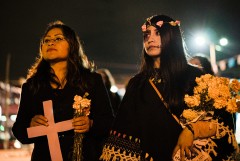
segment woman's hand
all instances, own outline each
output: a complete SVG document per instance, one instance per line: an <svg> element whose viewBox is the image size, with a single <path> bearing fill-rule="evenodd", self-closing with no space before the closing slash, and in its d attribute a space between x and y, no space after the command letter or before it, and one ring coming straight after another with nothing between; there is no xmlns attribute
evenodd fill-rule
<svg viewBox="0 0 240 161"><path fill-rule="evenodd" d="M75 132L84 133L89 131L91 126L92 126L92 120L88 119L90 118L86 116L79 116L81 117L73 118L73 124L74 130Z"/></svg>
<svg viewBox="0 0 240 161"><path fill-rule="evenodd" d="M42 115L35 115L31 120L30 127L38 126L43 125L45 126L49 126L48 121L46 117Z"/></svg>
<svg viewBox="0 0 240 161"><path fill-rule="evenodd" d="M188 157L192 156L191 155L191 150L193 146L194 135L193 134L188 128L184 128L180 135L179 136L177 144L174 149L172 159L176 154L177 152L180 148L180 155L181 161L184 161L185 159L185 154Z"/></svg>

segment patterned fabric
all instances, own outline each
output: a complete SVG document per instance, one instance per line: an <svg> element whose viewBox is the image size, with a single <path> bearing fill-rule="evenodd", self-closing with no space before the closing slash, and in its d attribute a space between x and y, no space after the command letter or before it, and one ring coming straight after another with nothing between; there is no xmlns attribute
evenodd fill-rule
<svg viewBox="0 0 240 161"><path fill-rule="evenodd" d="M220 120L216 119L210 121L206 121L206 124L201 124L195 123L193 127L194 135L197 139L193 141L193 146L191 155L191 159L201 161L201 160L206 161L212 161L212 160L216 161L221 160L236 161L236 154L237 154L239 150L237 142L234 134L232 129L226 124ZM216 135L215 135L211 137L204 137L213 126L216 126ZM179 161L179 156L178 154L174 157L174 161ZM204 125L209 125L209 127Z"/></svg>
<svg viewBox="0 0 240 161"><path fill-rule="evenodd" d="M236 155L239 151L238 144L236 140L235 136L232 129L229 128L229 126L224 126L224 122L219 123L219 122L220 121L216 120L211 121L214 122L217 126L217 128L216 135L211 137L212 138L200 139L194 141L194 145L200 149L204 150L207 153L213 158L217 158L221 156L221 153L217 151L223 147L217 147L222 145L218 145L221 140L225 142L225 146L229 146L230 149L234 149L228 153L226 152L227 155L223 158L221 159L224 160L235 161L236 159Z"/></svg>
<svg viewBox="0 0 240 161"><path fill-rule="evenodd" d="M111 131L110 135L103 149L103 152L100 158L100 160L111 161L152 161L153 159L147 154L146 153L144 158L142 155L142 151L140 147L140 140L137 138L133 138L132 136L128 136L124 134L118 133L115 131Z"/></svg>
<svg viewBox="0 0 240 161"><path fill-rule="evenodd" d="M177 143L179 135L182 131L182 127L172 116L172 115L159 98L156 92L152 87L148 80L150 78L140 73L131 79L128 84L125 95L120 106L118 114L114 122L113 131L105 144L101 158L103 161L125 161L129 160L148 161L171 161L173 151ZM197 150L203 151L209 155L209 160L215 161L234 160L237 148L237 144L232 129L234 129L233 119L231 114L218 110L214 112L213 124L217 124L217 134L216 136L203 139L201 141L197 140L195 141ZM198 73L194 69L190 68L184 77L187 83L183 89L183 93L191 94L193 90L195 79ZM156 84L156 86L163 96L166 97L163 89L164 81L162 83ZM174 114L178 117L182 113L176 110ZM184 104L178 105L178 107L184 109Z"/></svg>

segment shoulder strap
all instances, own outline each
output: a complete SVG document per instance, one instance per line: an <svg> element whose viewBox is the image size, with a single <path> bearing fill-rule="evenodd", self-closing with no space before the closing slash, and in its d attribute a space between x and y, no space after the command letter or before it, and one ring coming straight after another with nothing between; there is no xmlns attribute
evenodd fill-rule
<svg viewBox="0 0 240 161"><path fill-rule="evenodd" d="M150 78L149 81L152 86L156 92L163 103L165 107L169 110L168 104L166 103L160 92ZM169 111L177 122L178 123L180 123L179 119L172 113Z"/></svg>

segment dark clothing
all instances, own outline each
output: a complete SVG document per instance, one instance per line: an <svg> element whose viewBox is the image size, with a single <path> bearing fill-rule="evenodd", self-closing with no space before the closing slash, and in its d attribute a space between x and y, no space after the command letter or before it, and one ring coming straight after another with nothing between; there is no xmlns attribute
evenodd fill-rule
<svg viewBox="0 0 240 161"><path fill-rule="evenodd" d="M130 152L136 155L141 155L142 161L146 153L155 160L160 161L170 161L172 157L172 153L182 129L181 125L175 120L167 108L166 108L149 82L149 77L141 73L134 77L130 80L127 87L126 92L120 105L119 112L116 118L113 129L115 132L106 143L107 146L112 145L115 147L119 147L123 146L122 151L129 152L129 151L126 147L131 144L130 142L140 139L139 147L134 147L135 149L130 150ZM185 86L187 91L183 91L186 93L192 91L196 76L200 76L201 72L189 66L188 72L185 73L189 74L184 76L187 82ZM121 136L126 135L132 137L131 141L127 139L123 141L115 141L119 139L114 139L112 138L115 136L118 138L119 134ZM156 84L157 87L161 92L163 96L165 95L162 92L164 81L163 83ZM114 140L115 143L109 143Z"/></svg>
<svg viewBox="0 0 240 161"><path fill-rule="evenodd" d="M122 160L133 159L137 158L137 160L146 161L152 160L157 161L171 161L174 148L176 145L182 129L181 125L176 121L172 115L172 112L166 108L151 85L147 76L142 73L140 73L130 80L127 87L126 92L120 105L119 112L117 116L110 136L107 140L104 147L101 159L108 160L108 158L112 158ZM217 118L219 123L223 123L228 128L223 130L219 125L219 132L227 132L225 136L213 139L214 138L210 138L218 145L213 147L217 153L216 157L211 150L210 143L205 147L201 148L208 153L214 161L223 160L223 159L227 160L227 157L232 155L234 151L233 143L228 141L228 139L233 137L230 131L233 129L233 122L230 114L225 111L215 111L215 119ZM177 91L182 93L182 100L184 100L184 94L192 95L194 86L196 86L195 78L203 75L200 71L193 67L189 66L183 77L182 86ZM166 102L166 93L163 92L164 85L164 81L155 84ZM180 102L177 107L181 110L174 113L179 118L178 112L181 114L186 106L184 102Z"/></svg>
<svg viewBox="0 0 240 161"><path fill-rule="evenodd" d="M121 98L119 94L117 92L115 93L109 90L108 92L109 96L113 111L114 115L116 116L118 111L120 102L121 102Z"/></svg>
<svg viewBox="0 0 240 161"><path fill-rule="evenodd" d="M53 100L53 109L55 122L73 119L74 110L72 106L74 102L74 96L76 95L83 96L85 92L89 92L89 96L87 98L91 100L91 106L89 118L93 120L93 125L89 132L85 133L85 136L83 142L83 153L84 161L94 161L98 160L100 154L102 149L102 145L105 139L108 135L111 124L113 118L112 111L108 97L107 92L105 88L100 75L94 73L90 73L87 82L93 82L93 86L88 91L81 91L74 87L72 87L67 83L63 89L52 89L49 83L48 87L41 88L34 96L30 88L30 82L23 84L22 88L21 99L18 113L16 121L13 126L12 130L14 135L21 143L26 144L34 143L34 147L32 155L32 161L51 161L48 145L47 137L43 136L29 139L27 133L27 129L30 125L31 119L36 115L44 115L43 110L43 101L49 100ZM70 161L74 138L74 130L69 130L58 134L62 153L64 161Z"/></svg>

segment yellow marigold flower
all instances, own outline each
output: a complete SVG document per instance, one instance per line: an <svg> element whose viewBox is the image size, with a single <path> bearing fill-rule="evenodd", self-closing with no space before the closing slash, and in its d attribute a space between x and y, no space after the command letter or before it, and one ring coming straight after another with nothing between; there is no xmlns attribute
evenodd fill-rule
<svg viewBox="0 0 240 161"><path fill-rule="evenodd" d="M216 91L216 88L209 87L208 90L208 96L213 99L217 99L219 97L220 93L217 89Z"/></svg>
<svg viewBox="0 0 240 161"><path fill-rule="evenodd" d="M235 79L234 78L230 84L230 88L236 93L238 93L240 90L240 82L237 80Z"/></svg>
<svg viewBox="0 0 240 161"><path fill-rule="evenodd" d="M240 95L238 95L237 94L236 99L240 101Z"/></svg>
<svg viewBox="0 0 240 161"><path fill-rule="evenodd" d="M198 118L198 114L197 111L190 109L186 109L188 110L184 110L182 114L184 118L185 118L190 121L196 118L197 116Z"/></svg>
<svg viewBox="0 0 240 161"><path fill-rule="evenodd" d="M227 100L221 97L217 98L216 99L215 97L213 106L217 109L221 109L227 106Z"/></svg>
<svg viewBox="0 0 240 161"><path fill-rule="evenodd" d="M231 97L231 92L230 94L229 87L228 86L220 85L219 89L218 90L220 91L220 95L225 98L227 99Z"/></svg>
<svg viewBox="0 0 240 161"><path fill-rule="evenodd" d="M199 94L203 93L206 89L206 87L200 86L196 86L194 89L194 94Z"/></svg>
<svg viewBox="0 0 240 161"><path fill-rule="evenodd" d="M200 95L188 96L190 95L185 95L184 101L185 101L188 107L194 107L199 105L200 103Z"/></svg>
<svg viewBox="0 0 240 161"><path fill-rule="evenodd" d="M238 111L237 102L236 104L236 100L234 97L233 99L229 99L227 103L226 110L231 113L234 113Z"/></svg>
<svg viewBox="0 0 240 161"><path fill-rule="evenodd" d="M202 76L199 78L198 76L195 81L196 81L197 84L203 83L204 85L207 81L208 83L210 79L211 80L213 76L209 74L206 74Z"/></svg>

